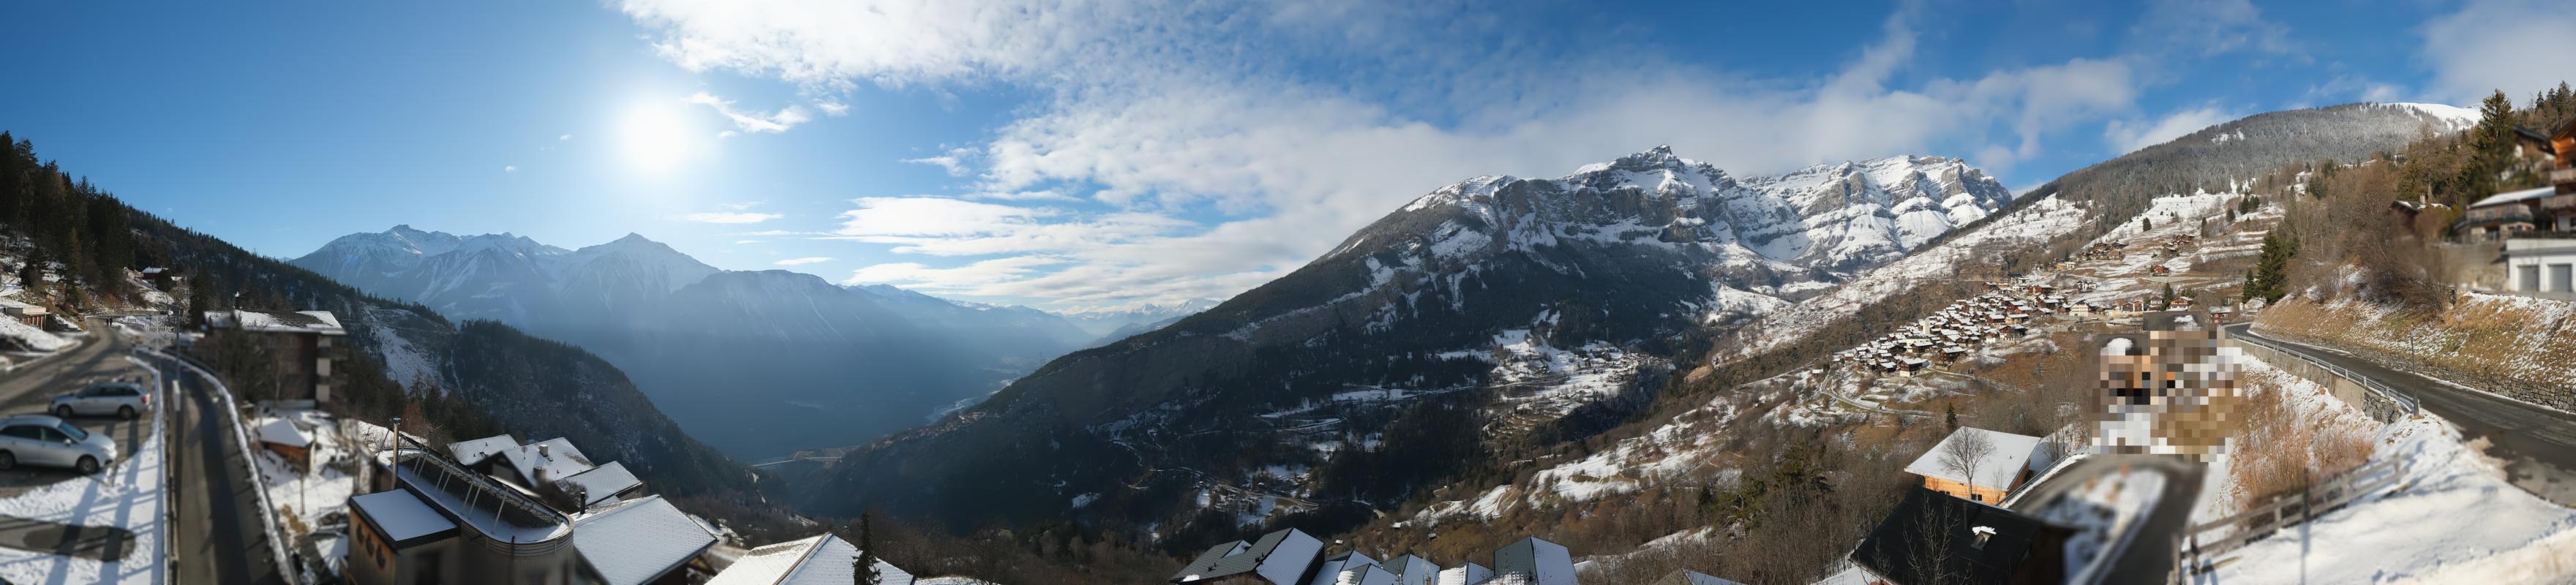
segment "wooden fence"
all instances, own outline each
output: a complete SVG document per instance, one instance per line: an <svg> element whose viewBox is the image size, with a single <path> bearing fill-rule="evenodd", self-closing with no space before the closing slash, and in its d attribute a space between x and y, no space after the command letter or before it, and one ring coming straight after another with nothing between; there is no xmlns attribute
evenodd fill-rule
<svg viewBox="0 0 2576 585"><path fill-rule="evenodd" d="M2393 459L2384 459L2358 467L2299 491L2277 495L2227 518L2188 526L2176 538L2174 570L2170 579L2176 583L2187 582L2191 576L2212 570L2211 561L2284 529L2307 521L2348 504L2358 498L2395 484L2403 475L2403 466ZM2212 539L2202 540L2202 534L2233 528L2229 532Z"/></svg>

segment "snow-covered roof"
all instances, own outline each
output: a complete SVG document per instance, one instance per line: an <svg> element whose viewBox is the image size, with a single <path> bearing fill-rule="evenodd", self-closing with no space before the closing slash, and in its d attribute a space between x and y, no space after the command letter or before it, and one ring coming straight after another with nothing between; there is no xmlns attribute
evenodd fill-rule
<svg viewBox="0 0 2576 585"><path fill-rule="evenodd" d="M587 471L563 478L555 483L571 487L566 492L577 494L583 500L579 503L585 507L612 500L620 493L640 485L642 482L619 462L610 462Z"/></svg>
<svg viewBox="0 0 2576 585"><path fill-rule="evenodd" d="M1486 567L1471 562L1461 566L1439 571L1436 581L1436 585L1475 585L1483 583L1491 578L1492 572Z"/></svg>
<svg viewBox="0 0 2576 585"><path fill-rule="evenodd" d="M1252 574L1276 584L1296 583L1315 562L1322 550L1323 542L1294 528L1274 531L1247 545L1239 541L1230 545L1222 545L1224 554L1214 547L1175 574L1171 581L1178 583L1210 581L1237 575Z"/></svg>
<svg viewBox="0 0 2576 585"><path fill-rule="evenodd" d="M2500 193L2480 200L2472 204L2471 208L2485 207L2547 197L2554 193L2554 187L2540 187L2530 189Z"/></svg>
<svg viewBox="0 0 2576 585"><path fill-rule="evenodd" d="M231 311L210 311L206 313L209 324L217 328L235 328L247 331L301 333L315 333L325 335L345 335L346 331L335 315L327 311L303 311L291 312L235 310Z"/></svg>
<svg viewBox="0 0 2576 585"><path fill-rule="evenodd" d="M2007 433L1969 427L1961 427L1907 466L1904 471L1912 474L1966 483L1983 488L2003 489L2026 468L2042 439L2037 437ZM1976 467L1974 482L1963 477L1942 462L1944 450L1955 441L1972 434L1984 436L1993 446L1993 452L1979 461Z"/></svg>
<svg viewBox="0 0 2576 585"><path fill-rule="evenodd" d="M579 474L593 469L593 463L567 440L562 437L503 450L499 452L519 474L520 478L531 483L530 487Z"/></svg>
<svg viewBox="0 0 2576 585"><path fill-rule="evenodd" d="M297 447L309 447L313 440L312 436L287 418L271 419L258 427L259 441L266 443Z"/></svg>
<svg viewBox="0 0 2576 585"><path fill-rule="evenodd" d="M853 564L860 551L849 543L829 534L756 548L714 577L706 585L845 585L854 582ZM882 585L913 585L914 577L880 558L876 565Z"/></svg>
<svg viewBox="0 0 2576 585"><path fill-rule="evenodd" d="M578 519L575 523L574 544L584 559L608 585L640 585L661 577L684 564L718 541L713 534L659 496L640 499Z"/></svg>
<svg viewBox="0 0 2576 585"><path fill-rule="evenodd" d="M1495 571L1497 575L1519 575L1534 585L1576 585L1574 567L1568 550L1564 546L1529 536L1495 551Z"/></svg>
<svg viewBox="0 0 2576 585"><path fill-rule="evenodd" d="M437 534L456 529L455 525L409 491L396 489L387 491L357 496L350 499L351 506L383 532L384 537L395 542Z"/></svg>
<svg viewBox="0 0 2576 585"><path fill-rule="evenodd" d="M470 466L482 463L485 459L502 451L517 448L519 444L516 438L508 434L451 443L448 447L451 457L462 464Z"/></svg>
<svg viewBox="0 0 2576 585"><path fill-rule="evenodd" d="M427 452L407 449L396 453L402 459L395 467L397 479L414 490L425 501L446 511L451 518L461 519L473 529L491 539L522 543L536 543L560 538L570 533L569 519L497 481L491 480L471 471L450 467L442 460L434 462L423 460L435 458Z"/></svg>
<svg viewBox="0 0 2576 585"><path fill-rule="evenodd" d="M47 314L47 310L43 307L7 298L0 298L0 309L11 315L28 316Z"/></svg>

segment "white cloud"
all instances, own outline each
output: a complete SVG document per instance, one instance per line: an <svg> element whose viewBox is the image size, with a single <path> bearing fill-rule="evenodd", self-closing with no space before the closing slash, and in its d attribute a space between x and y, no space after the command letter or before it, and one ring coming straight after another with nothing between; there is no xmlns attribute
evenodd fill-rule
<svg viewBox="0 0 2576 585"><path fill-rule="evenodd" d="M2249 50L2266 54L2293 54L2297 52L2296 44L2290 40L2288 28L2265 18L2251 0L2157 0L2146 7L2145 13L2133 27L2130 41L2145 52L2183 52L2209 56L2241 50Z"/></svg>
<svg viewBox="0 0 2576 585"><path fill-rule="evenodd" d="M740 224L757 223L782 218L782 214L768 213L734 212L704 212L685 215L680 219L693 222L723 224Z"/></svg>
<svg viewBox="0 0 2576 585"><path fill-rule="evenodd" d="M509 174L517 172L517 167L513 166L505 166L503 170L505 174Z"/></svg>
<svg viewBox="0 0 2576 585"><path fill-rule="evenodd" d="M2425 42L2421 58L2433 74L2427 96L2469 107L2498 89L2519 103L2541 90L2576 78L2576 51L2565 50L2571 31L2576 31L2576 4L2562 0L2470 0L2458 12L2429 20L2421 29Z"/></svg>
<svg viewBox="0 0 2576 585"><path fill-rule="evenodd" d="M750 239L741 239L732 242L737 245L764 243L766 240Z"/></svg>
<svg viewBox="0 0 2576 585"><path fill-rule="evenodd" d="M899 254L1043 254L1046 270L982 271L976 294L1013 294L1085 303L1223 297L1292 269L1403 202L1452 181L1483 174L1551 176L1660 143L1740 174L1778 172L1813 163L1948 148L1978 148L1979 164L2001 167L2039 155L2048 136L2131 113L2143 75L2129 57L2079 58L1949 79L1915 72L1914 14L1899 14L1881 23L1881 40L1822 79L1754 79L1661 60L1649 52L1607 50L1565 56L1536 44L1493 43L1504 23L1496 19L1460 19L1442 2L1255 5L1108 0L1070 9L1048 2L838 2L778 0L750 5L682 0L625 0L620 7L649 31L659 53L688 69L774 76L811 95L830 96L858 87L1002 83L1037 89L1040 96L980 145L911 160L972 178L965 195L926 202L861 199L836 238L893 245ZM1349 65L1339 78L1308 80L1285 54ZM1095 205L1046 207L998 203L1088 199ZM1618 48L1624 40L1604 32L1583 45ZM1208 224L1172 219L1197 210L1221 216ZM1351 91L1373 80L1401 91Z"/></svg>
<svg viewBox="0 0 2576 585"><path fill-rule="evenodd" d="M563 134L558 137L558 141L568 141L573 138L571 134Z"/></svg>
<svg viewBox="0 0 2576 585"><path fill-rule="evenodd" d="M2176 111L2152 122L2114 120L2108 123L2104 133L2106 141L2121 153L2132 152L2150 146L2163 143L2211 126L2244 117L2245 114L2229 111L2211 105L2202 107Z"/></svg>
<svg viewBox="0 0 2576 585"><path fill-rule="evenodd" d="M741 211L750 209L765 204L767 201L757 200L749 201L728 202L719 204L719 205L727 209L735 211Z"/></svg>
<svg viewBox="0 0 2576 585"><path fill-rule="evenodd" d="M733 107L734 102L717 97L705 92L698 92L685 99L686 103L705 105L732 121L737 128L744 132L761 133L779 133L810 120L811 116L801 106L790 106L770 114L739 111ZM725 131L720 137L729 136L732 131Z"/></svg>
<svg viewBox="0 0 2576 585"><path fill-rule="evenodd" d="M820 101L816 103L817 108L823 111L826 115L838 117L847 115L851 109L848 104L835 101Z"/></svg>
<svg viewBox="0 0 2576 585"><path fill-rule="evenodd" d="M785 259L774 262L775 265L784 266L792 266L813 264L831 261L834 258L826 257L803 257L799 258Z"/></svg>

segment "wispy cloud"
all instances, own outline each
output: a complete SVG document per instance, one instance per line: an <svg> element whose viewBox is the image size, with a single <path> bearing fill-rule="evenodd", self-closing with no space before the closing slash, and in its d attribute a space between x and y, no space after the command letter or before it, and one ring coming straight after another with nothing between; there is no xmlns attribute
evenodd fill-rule
<svg viewBox="0 0 2576 585"><path fill-rule="evenodd" d="M888 245L896 253L948 256L1007 254L1046 260L1024 264L896 262L864 275L872 279L1089 303L1224 297L1291 270L1405 201L1455 180L1486 174L1551 176L1660 143L1738 173L1777 172L1819 162L1946 149L1973 152L1977 164L1996 168L2031 159L2074 132L2086 148L2108 120L2137 118L2134 105L2158 61L2139 51L2026 64L1946 78L1918 66L1916 33L1924 16L1905 9L1879 23L1878 38L1840 67L1815 77L1765 79L1664 60L1612 32L1569 27L1556 42L1493 43L1522 35L1505 19L1455 19L1464 4L1438 1L1289 6L1111 0L1071 8L1048 2L955 3L924 0L777 2L757 11L682 0L624 0L619 7L649 31L657 52L685 69L772 76L811 96L837 96L866 85L887 87L1013 85L1040 95L978 144L912 160L966 179L952 198L861 198L832 238ZM2223 24L2151 33L2216 42L2213 51L2296 51L2258 11L2233 11Z"/></svg>
<svg viewBox="0 0 2576 585"><path fill-rule="evenodd" d="M513 174L517 172L518 168L514 166L505 166L502 171L506 174Z"/></svg>
<svg viewBox="0 0 2576 585"><path fill-rule="evenodd" d="M693 222L722 224L744 224L757 223L782 218L783 214L767 213L739 212L704 212L685 215L680 219Z"/></svg>
<svg viewBox="0 0 2576 585"><path fill-rule="evenodd" d="M831 261L835 259L828 257L803 257L799 258L784 259L774 262L775 265L784 266L793 266L813 264Z"/></svg>
<svg viewBox="0 0 2576 585"><path fill-rule="evenodd" d="M563 134L558 137L558 141L568 141L572 139L574 135L568 134Z"/></svg>
<svg viewBox="0 0 2576 585"><path fill-rule="evenodd" d="M2114 120L2108 123L2104 134L2107 141L2123 154L2168 141L2211 126L2244 117L2244 113L2226 110L2214 105L2177 111L2151 122Z"/></svg>
<svg viewBox="0 0 2576 585"><path fill-rule="evenodd" d="M800 106L790 106L773 113L746 112L734 108L734 103L705 92L698 92L686 98L687 103L706 105L730 120L740 131L756 133L779 133L811 120L811 116Z"/></svg>

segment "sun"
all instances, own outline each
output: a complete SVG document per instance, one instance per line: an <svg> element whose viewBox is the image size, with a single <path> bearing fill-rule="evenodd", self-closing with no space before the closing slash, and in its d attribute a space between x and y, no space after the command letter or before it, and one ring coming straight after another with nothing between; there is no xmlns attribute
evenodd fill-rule
<svg viewBox="0 0 2576 585"><path fill-rule="evenodd" d="M676 104L642 104L629 109L619 123L619 138L621 149L630 164L642 171L661 173L673 171L695 156L702 147L700 136L704 134L694 127Z"/></svg>

